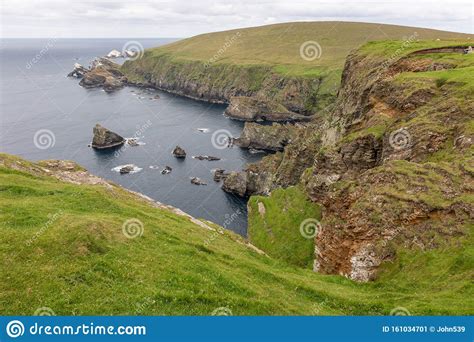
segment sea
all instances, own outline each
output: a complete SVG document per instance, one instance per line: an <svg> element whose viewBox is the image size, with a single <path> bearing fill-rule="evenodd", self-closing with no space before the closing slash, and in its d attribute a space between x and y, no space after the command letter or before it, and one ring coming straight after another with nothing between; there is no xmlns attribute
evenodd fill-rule
<svg viewBox="0 0 474 342"><path fill-rule="evenodd" d="M149 48L171 43L177 39L124 38L120 39L1 39L0 44L0 151L35 161L47 159L65 159L75 161L94 174L121 185L125 188L145 194L157 201L177 207L195 217L210 220L243 236L247 234L247 217L246 200L222 191L221 184L213 180L214 169L240 170L248 163L259 161L264 154L252 152L227 144L227 137L239 137L244 123L224 117L225 105L202 102L157 90L132 87L125 87L109 94L101 89L85 89L79 86L79 79L66 77L76 62L87 67L94 58L104 56L114 49L121 51L130 47ZM93 135L93 128L97 123L127 138L137 138L138 146L126 145L118 149L99 151L90 147ZM171 152L177 145L185 149L187 156L184 160L176 159ZM218 157L218 161L197 160L192 156L207 155ZM124 165L134 165L134 172L123 174L117 171ZM208 185L193 185L190 180L196 176ZM167 165L173 171L162 174ZM116 59L120 64L125 59Z"/></svg>

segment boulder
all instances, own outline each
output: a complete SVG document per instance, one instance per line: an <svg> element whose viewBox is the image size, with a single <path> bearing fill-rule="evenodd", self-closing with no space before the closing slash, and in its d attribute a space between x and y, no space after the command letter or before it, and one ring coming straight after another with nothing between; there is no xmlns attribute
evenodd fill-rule
<svg viewBox="0 0 474 342"><path fill-rule="evenodd" d="M172 153L176 158L184 158L186 157L186 153L184 149L179 146L176 146Z"/></svg>
<svg viewBox="0 0 474 342"><path fill-rule="evenodd" d="M99 124L95 124L97 125L93 129L93 134L94 134L92 143L92 147L98 149L103 149L110 148L122 145L125 143L125 139L119 135L103 127Z"/></svg>
<svg viewBox="0 0 474 342"><path fill-rule="evenodd" d="M225 192L232 193L244 197L247 193L247 174L244 172L231 172L224 180L222 188Z"/></svg>
<svg viewBox="0 0 474 342"><path fill-rule="evenodd" d="M127 165L123 167L119 170L120 174L127 174L133 171L134 170L134 166L132 165Z"/></svg>

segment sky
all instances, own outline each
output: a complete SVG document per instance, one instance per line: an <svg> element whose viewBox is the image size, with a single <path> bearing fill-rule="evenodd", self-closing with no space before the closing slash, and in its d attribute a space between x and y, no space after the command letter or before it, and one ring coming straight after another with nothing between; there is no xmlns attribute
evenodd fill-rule
<svg viewBox="0 0 474 342"><path fill-rule="evenodd" d="M62 0L2 0L0 7L1 15L0 36L12 38L35 37L155 37L187 37L202 33L245 27L284 22L303 21L344 21L373 22L440 29L468 33L473 33L474 1L470 0L430 1L425 0L353 1L283 0L184 0L180 1L152 0L145 1L99 0L92 1Z"/></svg>

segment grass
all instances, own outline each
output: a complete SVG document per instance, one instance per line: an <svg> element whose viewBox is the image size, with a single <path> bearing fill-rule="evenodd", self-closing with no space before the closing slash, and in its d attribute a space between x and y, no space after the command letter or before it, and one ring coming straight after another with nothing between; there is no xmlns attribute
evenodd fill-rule
<svg viewBox="0 0 474 342"><path fill-rule="evenodd" d="M250 241L255 245L263 250L271 256L278 259L284 260L291 264L302 267L308 268L312 268L314 257L314 240L311 236L307 237L303 236L300 230L306 220L321 220L321 214L319 206L311 202L303 191L298 187L291 187L286 189L276 189L269 197L261 196L252 196L248 205L250 209L249 218L249 228L248 233ZM264 209L264 213L259 210L259 206ZM309 226L306 225L309 233Z"/></svg>
<svg viewBox="0 0 474 342"><path fill-rule="evenodd" d="M313 77L330 72L334 69L341 70L347 55L350 51L369 41L393 39L400 41L412 35L417 31L417 38L424 40L466 38L471 35L434 30L402 26L379 24L329 21L327 22L297 22L271 25L204 34L189 38L150 50L153 55L159 55L165 53L172 54L174 58L182 60L194 60L207 61L217 55L216 63L247 65L259 65L274 66L277 72L290 75ZM321 57L310 61L303 59L300 54L300 46L307 41L316 41L321 48Z"/></svg>
<svg viewBox="0 0 474 342"><path fill-rule="evenodd" d="M404 306L413 314L472 314L474 297L466 275L472 268L472 240L444 250L407 256L396 263L388 265L380 280L373 283L357 284L343 277L321 275L257 253L238 242L240 238L229 232L221 234L204 229L167 210L156 208L132 194L116 186L112 187L70 184L31 171L38 167L13 156L0 155L4 165L0 167L0 278L0 313L4 315L29 315L40 307L49 307L58 315L205 315L220 307L227 307L236 315L244 315L387 314L395 307ZM121 232L124 222L132 218L140 219L144 228L142 236L130 239ZM21 170L12 168L11 164L22 165Z"/></svg>

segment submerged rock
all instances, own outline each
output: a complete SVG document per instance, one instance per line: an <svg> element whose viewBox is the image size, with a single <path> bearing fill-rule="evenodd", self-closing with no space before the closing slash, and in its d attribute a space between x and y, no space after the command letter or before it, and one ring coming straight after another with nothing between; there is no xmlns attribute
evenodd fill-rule
<svg viewBox="0 0 474 342"><path fill-rule="evenodd" d="M93 134L94 134L92 143L92 147L98 149L104 149L119 146L125 144L125 139L119 135L103 127L99 124L95 124L97 125L93 128Z"/></svg>
<svg viewBox="0 0 474 342"><path fill-rule="evenodd" d="M192 177L191 179L191 183L195 185L206 185L208 184L204 182L204 181L197 177Z"/></svg>
<svg viewBox="0 0 474 342"><path fill-rule="evenodd" d="M165 166L165 167L161 172L161 174L167 174L171 173L172 169L170 166Z"/></svg>
<svg viewBox="0 0 474 342"><path fill-rule="evenodd" d="M184 158L186 157L186 153L184 149L179 146L176 146L172 153L176 158Z"/></svg>
<svg viewBox="0 0 474 342"><path fill-rule="evenodd" d="M212 156L205 155L202 155L198 156L193 156L194 159L203 160L213 161L217 161L221 159L220 158Z"/></svg>

